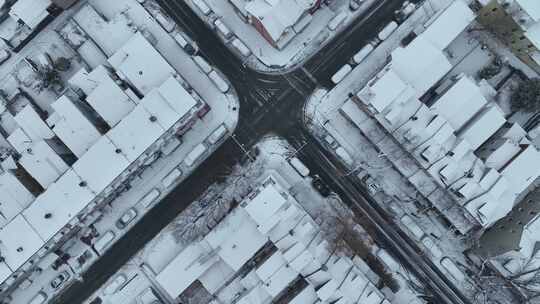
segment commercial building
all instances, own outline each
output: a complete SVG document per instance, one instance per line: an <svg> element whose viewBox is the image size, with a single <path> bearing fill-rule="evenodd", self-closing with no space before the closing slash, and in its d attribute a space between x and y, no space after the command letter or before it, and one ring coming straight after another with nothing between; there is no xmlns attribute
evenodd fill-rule
<svg viewBox="0 0 540 304"><path fill-rule="evenodd" d="M15 100L3 100L0 127L1 164L0 185L2 219L0 223L0 277L2 294L15 286L32 271L43 266L40 261L49 260L55 250L75 233L91 224L102 207L128 188L131 180L160 157L162 148L189 130L194 123L208 111L207 105L197 93L138 31L118 50L108 59L112 68L101 65L90 71L82 69L69 79L69 88L52 105L53 112L45 113L24 98L24 93Z"/></svg>

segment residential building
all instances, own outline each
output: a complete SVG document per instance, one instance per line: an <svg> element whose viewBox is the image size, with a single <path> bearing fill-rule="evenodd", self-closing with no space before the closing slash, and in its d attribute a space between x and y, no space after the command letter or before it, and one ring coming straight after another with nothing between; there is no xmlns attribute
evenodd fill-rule
<svg viewBox="0 0 540 304"><path fill-rule="evenodd" d="M238 0L229 0L235 9L246 20L251 23L264 38L272 45L276 48L281 49L287 45L294 37L297 33L303 30L310 23L312 18L311 14L321 5L322 0L294 0L290 1L282 0L256 0L252 1Z"/></svg>
<svg viewBox="0 0 540 304"><path fill-rule="evenodd" d="M281 176L271 175L243 201L203 237L185 248L157 274L155 280L165 296L173 303L179 303L183 293L204 292L220 302L227 303L314 303L318 301L328 303L384 303L390 303L391 299L387 298L375 285L379 278L366 274L366 264L357 256L340 255L333 252L318 225L290 194L280 185Z"/></svg>
<svg viewBox="0 0 540 304"><path fill-rule="evenodd" d="M522 60L538 72L540 68L540 3L535 0L491 0L482 8L478 14L478 21L487 28L497 34L500 39Z"/></svg>
<svg viewBox="0 0 540 304"><path fill-rule="evenodd" d="M140 33L136 31L129 40L108 59L112 68L101 65L90 71L82 69L69 79L69 87L52 105L53 112L46 114L21 95L15 100L3 100L0 127L1 163L0 174L1 212L3 216L0 222L0 269L1 293L6 292L18 284L45 259L49 260L55 250L78 231L92 224L101 209L129 187L129 181L160 157L162 148L179 136L189 131L193 124L209 110L200 96Z"/></svg>
<svg viewBox="0 0 540 304"><path fill-rule="evenodd" d="M455 1L422 33L407 46L396 49L391 55L391 62L370 81L368 85L352 96L341 109L344 116L362 129L362 122L355 120L357 108L363 109L374 117L377 121L416 161L424 171L410 176L402 172L424 197L429 200L442 216L462 234L474 229L482 230L492 225L509 212L540 174L540 168L524 165L540 161L540 152L533 146L523 130L517 125L508 123L499 107L491 101L493 90L486 82L477 83L469 77L463 74L443 82L441 80L452 68L445 49L469 24L475 18L472 12L462 1ZM427 174L435 183L431 185L423 174Z"/></svg>

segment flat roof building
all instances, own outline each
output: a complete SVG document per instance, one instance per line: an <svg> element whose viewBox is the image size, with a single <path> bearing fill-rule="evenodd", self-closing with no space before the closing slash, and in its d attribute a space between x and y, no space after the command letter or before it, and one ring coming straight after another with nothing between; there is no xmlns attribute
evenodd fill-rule
<svg viewBox="0 0 540 304"><path fill-rule="evenodd" d="M107 60L111 65L119 76L123 79L131 83L141 94L145 95L154 88L159 86L163 83L170 77L177 74L173 68L149 42L144 37L140 32L137 32L119 49Z"/></svg>

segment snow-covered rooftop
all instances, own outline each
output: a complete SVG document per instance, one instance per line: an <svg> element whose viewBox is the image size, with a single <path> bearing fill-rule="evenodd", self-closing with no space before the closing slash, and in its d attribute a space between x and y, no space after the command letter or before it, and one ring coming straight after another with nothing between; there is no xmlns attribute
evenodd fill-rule
<svg viewBox="0 0 540 304"><path fill-rule="evenodd" d="M156 280L165 291L173 298L177 298L180 294L209 269L218 261L217 257L212 255L213 249L205 242L199 242L189 246L170 262L165 269L160 272L156 277Z"/></svg>
<svg viewBox="0 0 540 304"><path fill-rule="evenodd" d="M4 226L23 210L25 208L30 205L34 199L34 197L18 179L14 175L9 172L3 172L0 176L0 196L2 199L2 204L0 204L0 211L3 216L0 226Z"/></svg>
<svg viewBox="0 0 540 304"><path fill-rule="evenodd" d="M422 34L423 37L431 41L437 47L442 50L446 48L475 18L475 14L467 5L464 1L459 0L457 1L453 1L451 5L443 11L439 17L432 23L428 27Z"/></svg>
<svg viewBox="0 0 540 304"><path fill-rule="evenodd" d="M36 232L22 216L18 215L7 225L0 229L0 252L6 263L12 271L16 270L26 262L44 243L44 242Z"/></svg>
<svg viewBox="0 0 540 304"><path fill-rule="evenodd" d="M47 125L41 118L31 104L28 104L19 112L13 117L17 123L29 137L33 140L48 139L53 138L54 134Z"/></svg>
<svg viewBox="0 0 540 304"><path fill-rule="evenodd" d="M540 174L540 167L532 164L540 164L540 152L532 145L528 145L523 151L513 158L513 160L506 166L502 169L501 173L512 185L512 190L516 196L528 187Z"/></svg>
<svg viewBox="0 0 540 304"><path fill-rule="evenodd" d="M459 133L458 136L467 140L470 145L472 150L476 150L481 145L501 127L506 121L501 110L500 110L496 104L485 109L476 115L473 119L469 121Z"/></svg>
<svg viewBox="0 0 540 304"><path fill-rule="evenodd" d="M43 240L48 240L52 237L81 211L88 203L94 199L95 195L89 188L80 183L84 181L76 174L74 170L70 169L63 175L44 192L23 212L24 216L31 225Z"/></svg>
<svg viewBox="0 0 540 304"><path fill-rule="evenodd" d="M248 205L244 208L257 224L261 225L268 221L268 219L274 215L276 211L282 207L287 201L279 191L274 187L265 187L261 191L255 198L250 201Z"/></svg>
<svg viewBox="0 0 540 304"><path fill-rule="evenodd" d="M456 130L458 130L478 112L487 102L486 98L483 95L481 90L471 78L467 76L463 76L429 108L445 118L452 126Z"/></svg>
<svg viewBox="0 0 540 304"><path fill-rule="evenodd" d="M227 263L234 271L238 271L266 242L266 238L257 228L257 224L250 217L244 209L236 209L233 213L228 216L204 238L217 251L217 255Z"/></svg>
<svg viewBox="0 0 540 304"><path fill-rule="evenodd" d="M11 8L9 13L15 20L21 20L25 24L32 29L35 29L49 14L47 8L53 3L49 0L18 0Z"/></svg>
<svg viewBox="0 0 540 304"><path fill-rule="evenodd" d="M435 46L427 39L421 35L417 37L405 48L401 47L394 50L391 55L392 59L391 65L393 70L405 81L416 89L417 96L421 96L447 73L452 67L451 63L447 59L442 50Z"/></svg>
<svg viewBox="0 0 540 304"><path fill-rule="evenodd" d="M367 86L358 93L358 97L365 103L371 105L374 109L380 113L396 100L396 99L402 95L406 95L408 97L413 97L414 91L400 78L398 74L391 69L390 69L375 81L370 82Z"/></svg>
<svg viewBox="0 0 540 304"><path fill-rule="evenodd" d="M108 61L118 73L121 78L125 78L135 86L142 94L146 94L152 89L159 86L171 76L177 74L171 66L161 55L144 37L140 32L137 32L117 52L108 59Z"/></svg>
<svg viewBox="0 0 540 304"><path fill-rule="evenodd" d="M67 96L64 95L59 98L51 105L57 115L49 117L48 122L54 132L77 157L81 157L99 138L101 135L95 126Z"/></svg>
<svg viewBox="0 0 540 304"><path fill-rule="evenodd" d="M145 151L159 138L167 131L156 121L151 121L152 114L148 112L143 105L139 105L120 122L114 128L109 131L106 135L121 151L127 158L130 162L134 161Z"/></svg>
<svg viewBox="0 0 540 304"><path fill-rule="evenodd" d="M49 145L46 141L38 141L28 150L21 154L19 162L32 177L45 189L51 184L59 178L62 174L68 170L68 166Z"/></svg>
<svg viewBox="0 0 540 304"><path fill-rule="evenodd" d="M116 83L111 77L104 66L99 66L90 72L82 69L69 80L71 85L82 90L87 95L86 100L92 107L107 123L110 127L114 126L133 109L136 105Z"/></svg>
<svg viewBox="0 0 540 304"><path fill-rule="evenodd" d="M107 136L103 136L73 165L73 169L81 179L85 181L90 189L92 189L95 193L99 193L102 191L129 166L131 162L121 153L117 153L117 148Z"/></svg>

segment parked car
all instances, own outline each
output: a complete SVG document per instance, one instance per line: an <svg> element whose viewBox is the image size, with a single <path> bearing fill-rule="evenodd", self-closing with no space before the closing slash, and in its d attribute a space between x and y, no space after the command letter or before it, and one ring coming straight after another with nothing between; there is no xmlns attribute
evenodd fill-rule
<svg viewBox="0 0 540 304"><path fill-rule="evenodd" d="M332 135L329 134L324 137L324 141L333 149L336 149L339 145L339 144L336 140Z"/></svg>
<svg viewBox="0 0 540 304"><path fill-rule="evenodd" d="M114 240L115 236L114 232L110 231L105 232L100 238L96 240L93 246L94 246L95 250L101 254L102 253L107 249L112 242Z"/></svg>
<svg viewBox="0 0 540 304"><path fill-rule="evenodd" d="M178 31L173 36L176 42L185 50L187 54L192 55L198 54L199 48L195 41L192 40L185 32L179 31Z"/></svg>
<svg viewBox="0 0 540 304"><path fill-rule="evenodd" d="M57 289L65 283L71 276L68 271L63 271L54 278L50 283L50 284L53 289Z"/></svg>
<svg viewBox="0 0 540 304"><path fill-rule="evenodd" d="M315 175L313 178L312 183L313 187L324 197L329 197L332 192L328 185L321 179L319 175Z"/></svg>
<svg viewBox="0 0 540 304"><path fill-rule="evenodd" d="M352 66L348 64L346 64L343 66L331 77L331 81L335 84L337 84L345 78L352 70Z"/></svg>
<svg viewBox="0 0 540 304"><path fill-rule="evenodd" d="M145 195L140 201L140 202L144 208L149 208L156 200L160 195L161 194L159 190L155 188L154 188Z"/></svg>
<svg viewBox="0 0 540 304"><path fill-rule="evenodd" d="M47 298L48 298L46 293L42 291L40 291L27 303L30 304L42 304L46 302Z"/></svg>
<svg viewBox="0 0 540 304"><path fill-rule="evenodd" d="M158 11L154 16L158 23L169 33L173 31L175 27L175 22L169 17L162 12L160 11Z"/></svg>
<svg viewBox="0 0 540 304"><path fill-rule="evenodd" d="M137 215L137 212L135 208L130 208L118 219L116 223L116 227L119 229L121 229L125 228L128 224L134 220Z"/></svg>
<svg viewBox="0 0 540 304"><path fill-rule="evenodd" d="M106 295L114 294L115 293L122 288L126 284L128 280L126 275L124 274L119 274L106 286L103 292Z"/></svg>
<svg viewBox="0 0 540 304"><path fill-rule="evenodd" d="M295 171L303 177L307 177L309 175L310 171L297 157L293 157L289 159L289 163L295 170Z"/></svg>

